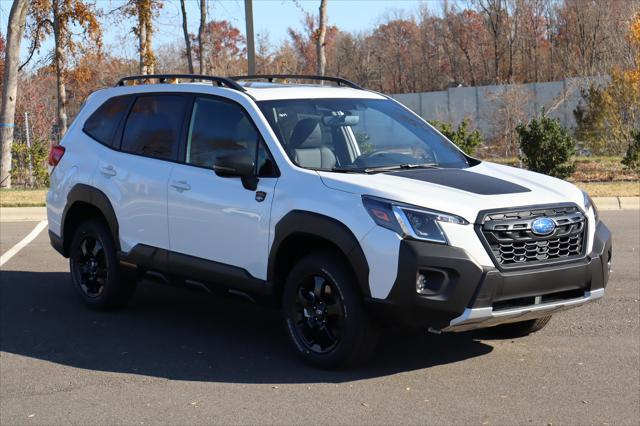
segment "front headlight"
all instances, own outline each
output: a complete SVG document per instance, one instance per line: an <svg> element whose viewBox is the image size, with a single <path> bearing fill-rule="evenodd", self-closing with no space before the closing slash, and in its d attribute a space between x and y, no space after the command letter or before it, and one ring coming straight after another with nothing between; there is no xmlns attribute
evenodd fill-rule
<svg viewBox="0 0 640 426"><path fill-rule="evenodd" d="M440 222L445 222L459 224L469 224L466 220L458 216L395 202L371 196L362 196L363 204L365 208L376 224L391 230L404 237L444 244L448 244L446 236L439 225Z"/></svg>
<svg viewBox="0 0 640 426"><path fill-rule="evenodd" d="M582 190L583 195L584 199L584 208L587 213L589 209L593 209L596 224L599 220L599 213L593 201L586 191Z"/></svg>

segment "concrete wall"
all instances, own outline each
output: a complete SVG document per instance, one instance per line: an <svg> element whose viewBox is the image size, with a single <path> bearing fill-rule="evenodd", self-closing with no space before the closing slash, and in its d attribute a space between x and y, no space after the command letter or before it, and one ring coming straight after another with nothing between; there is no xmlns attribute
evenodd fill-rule
<svg viewBox="0 0 640 426"><path fill-rule="evenodd" d="M465 118L471 121L472 127L479 129L486 138L491 138L494 134L503 114L507 111L523 120L528 120L538 114L542 108L546 109L552 117L558 118L565 127L571 128L575 127L573 111L581 98L579 91L593 83L600 85L607 83L609 77L590 77L586 78L569 78L561 81L515 85L507 85L464 87L453 88L443 91L390 95L427 120L438 120L458 124Z"/></svg>

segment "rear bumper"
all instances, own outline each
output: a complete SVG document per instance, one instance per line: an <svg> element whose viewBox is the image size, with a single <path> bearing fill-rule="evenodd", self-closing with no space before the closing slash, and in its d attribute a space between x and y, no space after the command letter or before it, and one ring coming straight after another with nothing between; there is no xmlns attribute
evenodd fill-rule
<svg viewBox="0 0 640 426"><path fill-rule="evenodd" d="M384 324L398 324L444 331L462 331L537 318L578 306L602 297L608 280L611 255L611 235L605 224L598 222L592 252L583 258L572 262L514 271L502 271L496 268L482 268L463 250L458 248L409 240L402 241L397 279L387 299L370 299L368 304L371 314ZM416 281L420 273L426 277L426 287L421 294L416 291Z"/></svg>

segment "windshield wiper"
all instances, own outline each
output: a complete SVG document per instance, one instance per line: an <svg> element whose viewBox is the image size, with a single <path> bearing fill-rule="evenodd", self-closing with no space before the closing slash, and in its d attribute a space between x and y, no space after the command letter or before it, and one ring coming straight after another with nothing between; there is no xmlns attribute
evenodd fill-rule
<svg viewBox="0 0 640 426"><path fill-rule="evenodd" d="M407 169L436 169L440 168L439 164L435 163L423 163L421 164L404 164L385 166L369 167L362 170L366 173L375 173L389 171Z"/></svg>
<svg viewBox="0 0 640 426"><path fill-rule="evenodd" d="M337 166L339 167L333 167L333 168L329 170L333 172L350 173L361 173L366 172L366 169L361 167Z"/></svg>
<svg viewBox="0 0 640 426"><path fill-rule="evenodd" d="M331 169L332 172L353 173L365 173L369 174L395 170L410 169L432 168L436 169L441 167L436 163L431 163L413 164L405 163L407 164L390 165L386 166L366 167L339 166Z"/></svg>

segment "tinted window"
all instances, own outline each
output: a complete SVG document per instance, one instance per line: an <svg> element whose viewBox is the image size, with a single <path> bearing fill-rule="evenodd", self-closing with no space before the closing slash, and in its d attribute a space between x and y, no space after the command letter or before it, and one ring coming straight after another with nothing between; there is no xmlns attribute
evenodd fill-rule
<svg viewBox="0 0 640 426"><path fill-rule="evenodd" d="M254 127L250 119L239 105L219 100L208 98L197 98L194 105L189 131L186 154L186 162L198 166L212 168L217 157L232 154L245 154L257 158L257 170L260 176L268 176L272 174L275 168L258 132Z"/></svg>
<svg viewBox="0 0 640 426"><path fill-rule="evenodd" d="M118 127L122 119L128 108L131 98L128 96L121 96L109 99L98 108L85 122L83 130L93 138L106 145L113 145L114 137Z"/></svg>
<svg viewBox="0 0 640 426"><path fill-rule="evenodd" d="M264 141L261 140L258 149L256 167L257 176L262 177L273 177L278 176L277 168L265 145Z"/></svg>
<svg viewBox="0 0 640 426"><path fill-rule="evenodd" d="M126 123L123 136L121 150L128 152L163 159L177 159L180 134L186 105L186 97L175 95L156 95L138 97L133 106Z"/></svg>

